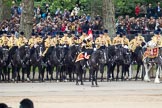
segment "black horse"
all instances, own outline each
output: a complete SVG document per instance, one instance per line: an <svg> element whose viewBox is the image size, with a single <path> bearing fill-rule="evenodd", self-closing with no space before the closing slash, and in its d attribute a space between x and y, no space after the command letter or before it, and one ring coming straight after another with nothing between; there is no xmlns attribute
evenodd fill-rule
<svg viewBox="0 0 162 108"><path fill-rule="evenodd" d="M25 73L27 73L27 81L30 81L30 63L29 65L30 61L30 47L27 45L25 45L19 48L20 53L20 57L22 61L22 81L24 82L25 79L24 78Z"/></svg>
<svg viewBox="0 0 162 108"><path fill-rule="evenodd" d="M110 70L109 71L108 69L111 69L109 68L110 66L108 65L111 65L113 63L111 58L113 57L113 53L112 56L110 56L113 51L110 47L109 45L109 47L103 46L98 49L103 51L103 56L105 60L105 62L104 63L100 63L99 70L101 74L101 83L103 80L103 75L105 70L105 66L107 66L107 69L108 72L107 71L107 76L109 76L109 77L106 78L109 79L110 78L110 74Z"/></svg>
<svg viewBox="0 0 162 108"><path fill-rule="evenodd" d="M74 82L74 78L75 66L75 61L77 57L79 50L79 46L75 45L71 46L70 46L67 53L66 54L64 58L64 62L66 74L69 75L69 80L72 81L73 80Z"/></svg>
<svg viewBox="0 0 162 108"><path fill-rule="evenodd" d="M116 53L115 46L113 45L111 46L106 47L105 51L106 53L106 59L107 73L107 81L112 80L114 80L114 71L113 73L114 69L115 64L114 66L115 60L114 61L115 58L114 57ZM101 79L103 78L102 76Z"/></svg>
<svg viewBox="0 0 162 108"><path fill-rule="evenodd" d="M134 61L137 65L137 71L135 79L136 81L138 78L138 74L140 70L140 67L142 72L142 76L141 76L143 81L144 77L143 68L144 70L143 66L144 68L143 63L143 54L145 49L144 49L140 46L136 48L134 52L132 52L132 57L133 63Z"/></svg>
<svg viewBox="0 0 162 108"><path fill-rule="evenodd" d="M32 79L33 82L35 79L35 72L37 67L38 69L38 75L39 73L38 78L40 81L42 77L42 81L43 80L42 65L43 60L42 59L42 54L44 49L42 45L40 43L38 46L34 47L33 46L30 50L30 72L32 69L33 74Z"/></svg>
<svg viewBox="0 0 162 108"><path fill-rule="evenodd" d="M128 49L123 48L122 45L118 45L116 46L115 47L115 54L113 58L114 62L112 66L113 71L114 73L115 66L117 66L117 70L116 81L117 81L119 77L118 78L119 74L120 70L119 70L121 65L122 69L121 78L123 81L125 78L124 77L126 74L127 71L129 74L129 67L131 63L131 54Z"/></svg>
<svg viewBox="0 0 162 108"><path fill-rule="evenodd" d="M21 60L19 48L16 46L15 46L11 48L9 52L9 57L11 62L12 68L12 81L18 80L17 81L17 82L20 81L20 72L19 74L20 70L20 69L22 65L22 60Z"/></svg>
<svg viewBox="0 0 162 108"><path fill-rule="evenodd" d="M53 75L54 68L56 68L56 78L57 76L56 80L58 80L58 74L60 71L61 62L61 58L64 57L60 54L62 54L61 47L60 48L57 44L57 46L53 46L49 48L45 56L45 61L47 64L47 69L46 67L47 73L47 80L48 78L48 73L50 76L50 81L53 80L54 80Z"/></svg>
<svg viewBox="0 0 162 108"><path fill-rule="evenodd" d="M97 80L98 74L99 66L101 63L104 64L106 60L105 60L104 56L104 52L101 50L96 50L98 51L94 51L90 57L89 61L88 59L90 69L90 73L92 78L91 83L92 81L92 86L94 86L94 81L97 87L98 85Z"/></svg>
<svg viewBox="0 0 162 108"><path fill-rule="evenodd" d="M65 53L65 48L61 45L57 45L55 51L56 49L56 54L57 58L59 61L60 62L56 64L56 79L57 83L60 79L60 81L65 81L66 77L65 69L66 71L65 66L65 57L67 53L67 49L68 50L67 48Z"/></svg>
<svg viewBox="0 0 162 108"><path fill-rule="evenodd" d="M3 68L4 80L7 81L7 79L9 83L10 79L10 69L11 67L9 65L10 61L9 63L9 52L8 54L9 50L8 48L3 48L3 55L2 53L3 57ZM7 78L8 76L8 80Z"/></svg>
<svg viewBox="0 0 162 108"><path fill-rule="evenodd" d="M4 80L4 76L2 72L3 66L3 49L4 48L0 47L0 81Z"/></svg>
<svg viewBox="0 0 162 108"><path fill-rule="evenodd" d="M83 81L83 74L87 73L86 72L86 63L87 61L83 56L82 59L77 61L75 59L75 66L76 80L76 85L79 85L79 81L80 81L82 86L84 84ZM79 45L78 48L76 55L77 53L77 57L80 53L80 55L84 56L84 53L81 51L82 49Z"/></svg>
<svg viewBox="0 0 162 108"><path fill-rule="evenodd" d="M122 75L123 73L122 77L123 75L125 80L126 78L127 73L128 74L128 78L130 77L129 73L130 75L130 69L129 71L130 67L130 66L132 62L132 54L130 50L126 48L123 48L123 52L124 60L123 64L124 62L123 67L123 71Z"/></svg>
<svg viewBox="0 0 162 108"><path fill-rule="evenodd" d="M19 48L16 46L12 47L10 50L10 52L9 57L11 62L12 68L12 78L14 82L16 77L17 79L16 78L17 82L21 80L20 75L20 71L22 68L22 81L24 81L24 75L26 71L27 75L28 80L29 78L30 73L29 68L29 66L28 68L29 64L29 60L28 62L30 53L29 48L29 46L24 45L24 46L19 47Z"/></svg>

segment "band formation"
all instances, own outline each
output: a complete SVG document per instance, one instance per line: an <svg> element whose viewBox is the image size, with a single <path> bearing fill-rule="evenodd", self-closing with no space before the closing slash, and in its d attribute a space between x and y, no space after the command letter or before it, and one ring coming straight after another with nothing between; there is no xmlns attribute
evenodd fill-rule
<svg viewBox="0 0 162 108"><path fill-rule="evenodd" d="M15 37L14 32L11 32L10 38L5 32L3 32L1 33L0 44L1 47L10 48L14 47L12 46L16 46L20 47L24 45L28 45L31 47L29 48L36 47L36 46L44 41L44 45L46 49L42 54L43 57L47 51L49 47L58 45L62 45L71 46L77 44L81 45L81 47L83 47L86 49L100 48L104 46L105 47L112 45L117 45L121 44L124 47L128 47L126 48L130 49L133 53L136 48L136 47L141 45L145 41L144 37L140 34L136 34L136 36L131 40L128 39L125 34L117 34L112 40L110 37L107 30L103 31L105 32L100 32L98 37L95 39L91 36L89 36L85 31L80 37L76 37L74 33L74 32L69 33L65 32L64 33L63 37L61 37L58 35L57 35L54 37L53 37L49 34L48 33L46 38L42 38L41 34L32 33L32 35L30 39L25 38L24 34L25 33L21 32L19 37L17 38ZM162 47L162 39L160 34L159 33L155 33L151 41L157 45L157 47ZM92 45L96 44L95 45L95 46Z"/></svg>

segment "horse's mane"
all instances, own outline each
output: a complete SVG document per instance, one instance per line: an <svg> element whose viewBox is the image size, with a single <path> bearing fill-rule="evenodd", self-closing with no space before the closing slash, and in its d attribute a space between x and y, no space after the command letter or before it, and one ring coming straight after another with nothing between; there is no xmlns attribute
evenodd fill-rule
<svg viewBox="0 0 162 108"><path fill-rule="evenodd" d="M138 48L137 46L134 52L137 54L140 53L138 52L142 50L142 47L138 46Z"/></svg>
<svg viewBox="0 0 162 108"><path fill-rule="evenodd" d="M115 46L109 46L108 49L108 53L111 57L112 56L116 54L115 51Z"/></svg>
<svg viewBox="0 0 162 108"><path fill-rule="evenodd" d="M3 58L3 48L1 46L0 51L0 58Z"/></svg>

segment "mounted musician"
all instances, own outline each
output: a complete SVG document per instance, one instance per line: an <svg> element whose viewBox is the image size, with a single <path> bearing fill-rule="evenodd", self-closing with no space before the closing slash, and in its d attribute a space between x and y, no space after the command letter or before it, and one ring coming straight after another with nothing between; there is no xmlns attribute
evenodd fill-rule
<svg viewBox="0 0 162 108"><path fill-rule="evenodd" d="M95 43L97 46L97 48L101 49L105 49L105 47L106 47L111 43L108 44L107 38L106 40L104 36L104 35L101 31L98 38L96 38Z"/></svg>
<svg viewBox="0 0 162 108"><path fill-rule="evenodd" d="M108 46L112 45L111 39L109 35L108 34L108 30L104 30L103 38L105 38L107 45Z"/></svg>
<svg viewBox="0 0 162 108"><path fill-rule="evenodd" d="M45 41L44 46L45 46L45 50L42 55L42 56L46 56L45 55L47 52L49 48L50 47L51 47L52 42L52 38L50 32L49 34L48 32L47 37L44 41Z"/></svg>
<svg viewBox="0 0 162 108"><path fill-rule="evenodd" d="M8 39L7 34L8 33L4 32L1 38L2 42L2 45L3 47L8 49L8 45L9 37Z"/></svg>
<svg viewBox="0 0 162 108"><path fill-rule="evenodd" d="M16 33L13 31L11 33L11 37L9 38L8 45L10 49L14 46L17 46L17 39L14 34Z"/></svg>
<svg viewBox="0 0 162 108"><path fill-rule="evenodd" d="M28 41L24 36L24 32L20 32L20 35L18 39L17 40L17 46L20 47L25 45L25 43L26 45Z"/></svg>

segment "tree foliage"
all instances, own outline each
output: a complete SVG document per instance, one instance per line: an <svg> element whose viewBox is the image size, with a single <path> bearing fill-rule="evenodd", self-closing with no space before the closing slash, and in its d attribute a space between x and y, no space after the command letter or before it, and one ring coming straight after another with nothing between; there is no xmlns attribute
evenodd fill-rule
<svg viewBox="0 0 162 108"><path fill-rule="evenodd" d="M102 1L100 0L34 0L37 1L41 1L41 3L42 7L46 3L50 4L50 9L53 13L57 8L60 8L62 10L66 9L71 10L75 7L75 4L79 4L81 8L84 12L89 13L91 14L93 10L94 12L95 10L95 14L97 14L101 15L102 11ZM137 3L148 5L150 3L154 5L152 6L156 5L156 3L160 0L114 0L115 5L116 15L124 15L128 14L133 16L134 14L134 10Z"/></svg>

